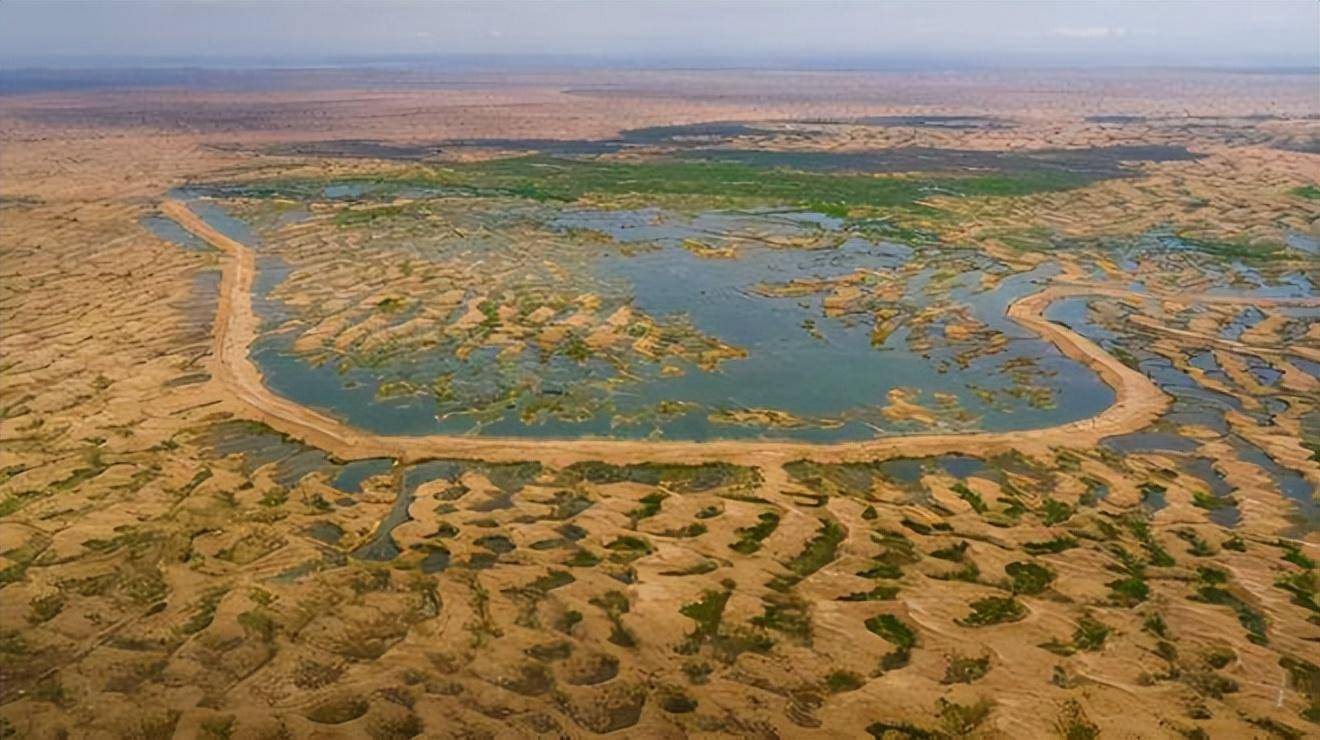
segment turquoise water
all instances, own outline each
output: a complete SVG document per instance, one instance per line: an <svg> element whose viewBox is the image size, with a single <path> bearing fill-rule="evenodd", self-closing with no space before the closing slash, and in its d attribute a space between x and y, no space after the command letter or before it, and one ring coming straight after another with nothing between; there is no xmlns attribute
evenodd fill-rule
<svg viewBox="0 0 1320 740"><path fill-rule="evenodd" d="M441 352L403 357L385 371L311 364L292 351L292 334L267 332L253 346L252 355L273 391L368 430L391 434L472 434L531 437L590 436L703 440L721 438L787 438L826 442L926 431L918 427L892 422L878 412L891 388L920 388L919 402L932 407L934 392L951 395L976 419L965 427L992 430L1027 429L1063 423L1097 414L1113 402L1113 393L1092 372L1003 316L1009 303L1040 288L1052 274L1050 267L1004 277L992 290L980 290L982 271L1003 269L968 252L961 258L980 267L957 276L947 298L1008 338L1004 351L960 363L956 355L970 347L936 345L919 353L908 347L908 328L899 328L880 346L871 346L872 313L831 317L823 313L823 294L771 298L752 291L757 284L840 276L862 269L885 273L901 269L912 256L910 247L843 234L820 249L782 248L765 245L780 239L830 235L840 227L838 220L811 213L709 213L685 218L645 210L618 212L566 212L553 224L554 228L597 231L638 249L603 248L589 264L595 281L631 298L632 306L656 318L684 317L700 332L747 351L749 357L724 361L717 372L678 362L682 376L661 376L659 363L644 363L631 382L619 382L616 368L599 359L578 363L557 354L546 358L530 348L512 363L494 361L498 348L479 350L463 361ZM428 396L377 399L377 388L385 378L433 378L444 372L456 372L469 380L460 389L477 395L493 392L496 376L535 378L537 391L510 400L502 417L480 423L464 412L438 416L436 402ZM291 312L270 294L290 269L275 255L259 253L253 305L267 330L277 327ZM716 423L711 412L768 408L828 423L787 429ZM1037 407L1009 393L1014 383L1003 364L1020 357L1036 361L1031 382L1052 389L1054 406ZM528 403L585 397L590 415L574 421L552 418L526 423L520 414ZM196 211L220 230L255 245L252 230L207 200ZM689 238L738 247L738 259L707 259L680 246ZM905 301L921 306L936 268L920 271L907 283ZM696 409L660 417L652 412L661 401L696 404ZM929 328L931 337L942 337L944 320L938 317ZM984 400L975 390L996 391L994 401Z"/></svg>

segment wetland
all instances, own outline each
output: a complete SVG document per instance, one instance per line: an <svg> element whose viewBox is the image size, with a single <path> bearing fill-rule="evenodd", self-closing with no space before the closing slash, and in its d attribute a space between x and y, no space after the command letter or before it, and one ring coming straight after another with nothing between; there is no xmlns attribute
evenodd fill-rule
<svg viewBox="0 0 1320 740"><path fill-rule="evenodd" d="M626 72L446 80L399 74L418 89L382 89L379 71L264 74L257 90L80 89L0 96L0 528L0 737L164 737L713 735L739 737L1304 737L1315 733L1320 542L1320 286L1314 76L1199 72L913 74Z"/></svg>

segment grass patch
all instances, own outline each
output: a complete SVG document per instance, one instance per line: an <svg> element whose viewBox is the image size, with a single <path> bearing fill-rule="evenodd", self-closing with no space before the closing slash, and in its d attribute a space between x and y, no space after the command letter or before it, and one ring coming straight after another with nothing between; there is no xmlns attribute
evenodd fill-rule
<svg viewBox="0 0 1320 740"><path fill-rule="evenodd" d="M882 585L878 585L867 591L857 592L838 597L837 601L853 602L876 601L889 601L895 598L900 589L896 586Z"/></svg>
<svg viewBox="0 0 1320 740"><path fill-rule="evenodd" d="M1289 656L1285 656L1279 659L1279 664L1288 674L1289 685L1308 699L1310 705L1301 711L1301 716L1308 721L1320 724L1320 666L1306 660Z"/></svg>
<svg viewBox="0 0 1320 740"><path fill-rule="evenodd" d="M1302 607L1316 614L1320 614L1320 599L1317 598L1317 594L1320 589L1320 582L1314 570L1307 570L1286 574L1276 579L1275 586L1292 594L1292 603Z"/></svg>
<svg viewBox="0 0 1320 740"><path fill-rule="evenodd" d="M1052 582L1056 576L1049 569L1039 564L1031 562L1014 562L1005 566L1005 571L1011 579L1010 590L1017 595L1032 595L1042 593Z"/></svg>
<svg viewBox="0 0 1320 740"><path fill-rule="evenodd" d="M621 647L631 648L636 646L637 642L633 633L624 626L621 619L621 615L629 611L630 605L626 595L618 591L609 591L592 598L588 602L604 611L612 626L612 631L608 639L612 643Z"/></svg>
<svg viewBox="0 0 1320 740"><path fill-rule="evenodd" d="M767 176L769 168L739 162L689 161L665 159L632 162L559 158L534 155L470 163L432 172L432 176L447 185L492 190L505 194L545 201L575 201L587 195L700 197L716 200L809 207L824 203L833 214L845 213L852 207L904 207L935 194L963 197L984 196L1013 196L1078 187L1087 183L1086 177L1056 170L1019 171L967 176L939 175L909 176L881 176L815 173L775 167L772 176ZM773 158L767 164L790 164Z"/></svg>
<svg viewBox="0 0 1320 740"><path fill-rule="evenodd" d="M337 226L345 227L369 225L378 220L390 218L404 214L407 209L401 205L387 205L367 208L346 208L336 213L334 221Z"/></svg>
<svg viewBox="0 0 1320 740"><path fill-rule="evenodd" d="M970 603L972 611L957 623L969 627L980 627L1020 621L1028 614L1026 608L1014 598L994 597L988 597Z"/></svg>
<svg viewBox="0 0 1320 740"><path fill-rule="evenodd" d="M1052 498L1046 498L1042 508L1042 520L1045 525L1052 526L1063 522L1070 518L1073 514L1073 509L1069 505Z"/></svg>
<svg viewBox="0 0 1320 740"><path fill-rule="evenodd" d="M880 659L880 672L901 668L909 662L912 648L916 646L917 638L915 632L898 617L888 614L882 614L867 619L864 624L869 631L895 646L895 650Z"/></svg>
<svg viewBox="0 0 1320 740"><path fill-rule="evenodd" d="M726 663L731 663L743 652L767 653L775 642L761 632L726 624L723 620L723 613L732 592L730 588L723 590L706 590L699 601L686 604L680 608L680 613L695 622L694 629L685 642L676 647L676 651L685 655L694 655L705 645L709 645L718 659Z"/></svg>
<svg viewBox="0 0 1320 740"><path fill-rule="evenodd" d="M1188 598L1194 601L1231 608L1236 612L1239 622L1247 632L1247 639L1254 644L1263 645L1268 644L1267 621L1263 614L1253 609L1233 592L1212 583L1201 585L1196 594Z"/></svg>
<svg viewBox="0 0 1320 740"><path fill-rule="evenodd" d="M1193 504L1200 508L1211 511L1236 506L1236 501L1230 497L1221 498L1202 491L1195 491L1193 494Z"/></svg>
<svg viewBox="0 0 1320 740"><path fill-rule="evenodd" d="M967 705L959 704L942 698L937 701L937 707L942 725L948 737L964 737L972 734L989 716L993 708L993 702L986 699L979 699L974 703Z"/></svg>
<svg viewBox="0 0 1320 740"><path fill-rule="evenodd" d="M1023 546L1024 551L1032 555L1038 555L1052 553L1059 553L1077 547L1078 544L1075 538L1065 535L1061 535L1050 540L1025 543Z"/></svg>
<svg viewBox="0 0 1320 740"><path fill-rule="evenodd" d="M811 635L811 623L808 603L792 594L769 594L763 601L763 614L751 620L752 624L758 627L775 630L790 635L803 644L809 643Z"/></svg>
<svg viewBox="0 0 1320 740"><path fill-rule="evenodd" d="M599 484L606 484L626 482L665 487L677 493L696 493L724 487L743 488L753 488L761 483L761 476L756 468L740 466L727 463L707 463L691 465L652 463L640 463L620 466L596 461L573 463L561 472L561 482L567 484L583 481Z"/></svg>
<svg viewBox="0 0 1320 740"><path fill-rule="evenodd" d="M1237 241L1210 241L1179 235L1179 240L1182 244L1195 251L1223 259L1236 259L1259 262L1276 260L1289 258L1289 253L1283 244L1253 244Z"/></svg>
<svg viewBox="0 0 1320 740"><path fill-rule="evenodd" d="M644 497L640 500L641 506L629 512L630 524L632 528L635 528L640 520L652 517L656 515L660 512L662 503L668 496L661 492L654 492Z"/></svg>
<svg viewBox="0 0 1320 740"><path fill-rule="evenodd" d="M951 490L970 505L978 514L986 512L988 508L981 496L972 490L962 482L957 482L951 486Z"/></svg>
<svg viewBox="0 0 1320 740"><path fill-rule="evenodd" d="M1294 188L1288 192L1294 196L1310 200L1320 200L1320 186L1313 184L1309 184L1304 186Z"/></svg>
<svg viewBox="0 0 1320 740"><path fill-rule="evenodd" d="M745 527L734 530L739 539L729 546L733 550L742 554L751 554L760 549L760 543L774 532L779 523L779 515L773 512L763 512L758 517L758 523L750 527Z"/></svg>
<svg viewBox="0 0 1320 740"><path fill-rule="evenodd" d="M1110 590L1110 599L1114 604L1130 608L1147 600L1149 596L1149 588L1144 578L1138 574L1106 583Z"/></svg>
<svg viewBox="0 0 1320 740"><path fill-rule="evenodd" d="M724 609L731 595L731 591L721 591L712 590L704 592L700 601L687 604L680 608L679 613L695 622L695 629L689 636L690 640L702 641L714 636L718 632Z"/></svg>
<svg viewBox="0 0 1320 740"><path fill-rule="evenodd" d="M976 681L988 674L990 667L990 656L985 656L973 658L959 655L950 655L948 659L944 676L942 680L943 684L971 683Z"/></svg>
<svg viewBox="0 0 1320 740"><path fill-rule="evenodd" d="M845 670L835 670L826 677L825 682L827 690L831 693L842 693L852 691L860 688L864 685L865 681L862 676L853 672Z"/></svg>
<svg viewBox="0 0 1320 740"><path fill-rule="evenodd" d="M794 582L809 576L836 558L837 547L846 538L846 531L842 525L831 519L822 518L820 529L803 551L784 565L794 574Z"/></svg>

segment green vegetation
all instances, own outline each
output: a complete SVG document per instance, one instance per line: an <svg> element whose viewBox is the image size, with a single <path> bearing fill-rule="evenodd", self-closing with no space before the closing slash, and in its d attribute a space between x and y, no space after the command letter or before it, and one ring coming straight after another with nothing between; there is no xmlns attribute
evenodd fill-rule
<svg viewBox="0 0 1320 740"><path fill-rule="evenodd" d="M400 215L406 212L405 206L397 205L386 205L367 208L349 208L338 211L335 216L335 225L343 227L369 225L378 220Z"/></svg>
<svg viewBox="0 0 1320 740"><path fill-rule="evenodd" d="M987 597L971 603L972 612L958 622L964 626L973 627L980 627L1018 621L1024 618L1027 613L1026 608L1014 598L994 597Z"/></svg>
<svg viewBox="0 0 1320 740"><path fill-rule="evenodd" d="M990 668L990 660L989 656L973 658L957 655L948 656L945 673L942 680L943 684L968 683L975 682L986 675Z"/></svg>
<svg viewBox="0 0 1320 740"><path fill-rule="evenodd" d="M730 591L719 591L711 590L704 592L702 600L684 605L680 609L680 614L693 620L696 624L694 631L689 635L689 639L701 641L716 635L719 629L724 608L731 595Z"/></svg>
<svg viewBox="0 0 1320 740"><path fill-rule="evenodd" d="M975 512L979 513L985 513L988 508L980 495L973 491L960 481L951 486L951 490L970 505Z"/></svg>
<svg viewBox="0 0 1320 740"><path fill-rule="evenodd" d="M57 591L47 595L33 598L28 602L32 612L28 619L30 623L37 624L46 622L58 615L63 609L65 605L65 598L63 594Z"/></svg>
<svg viewBox="0 0 1320 740"><path fill-rule="evenodd" d="M1205 580L1203 575L1203 584L1190 599L1204 603L1229 607L1235 611L1240 623L1247 632L1247 638L1250 642L1261 645L1268 644L1266 617L1252 608L1233 591L1222 587L1213 580Z"/></svg>
<svg viewBox="0 0 1320 740"><path fill-rule="evenodd" d="M581 612L574 610L567 610L557 621L556 628L565 633L571 633L573 630L584 618Z"/></svg>
<svg viewBox="0 0 1320 740"><path fill-rule="evenodd" d="M1063 522L1070 518L1073 514L1073 508L1053 498L1046 498L1042 508L1042 522L1048 526L1052 526Z"/></svg>
<svg viewBox="0 0 1320 740"><path fill-rule="evenodd" d="M843 670L835 670L828 675L825 681L826 687L830 693L842 693L855 690L864 685L865 681L862 676L851 671Z"/></svg>
<svg viewBox="0 0 1320 740"><path fill-rule="evenodd" d="M640 520L652 517L660 512L662 503L668 496L661 492L653 492L644 497L640 500L641 506L629 512L630 526L635 528Z"/></svg>
<svg viewBox="0 0 1320 740"><path fill-rule="evenodd" d="M994 705L989 699L979 699L971 705L963 705L942 698L937 701L937 709L941 720L941 724L948 736L955 737L964 737L970 735L989 717Z"/></svg>
<svg viewBox="0 0 1320 740"><path fill-rule="evenodd" d="M1320 581L1314 569L1285 574L1278 577L1275 582L1275 586L1292 594L1292 603L1302 607L1316 614L1320 614L1320 600L1317 596L1320 591Z"/></svg>
<svg viewBox="0 0 1320 740"><path fill-rule="evenodd" d="M1193 504L1198 507L1208 510L1214 510L1236 506L1236 501L1230 497L1221 498L1202 491L1193 491Z"/></svg>
<svg viewBox="0 0 1320 740"><path fill-rule="evenodd" d="M878 721L867 725L866 732L876 740L888 740L895 737L907 740L934 740L945 737L943 733L927 730L905 722Z"/></svg>
<svg viewBox="0 0 1320 740"><path fill-rule="evenodd" d="M1292 195L1311 200L1320 200L1320 187L1315 184L1310 184L1295 188L1288 192Z"/></svg>
<svg viewBox="0 0 1320 740"><path fill-rule="evenodd" d="M605 549L612 551L611 559L615 562L629 562L652 552L651 544L643 538L632 536L621 536L606 544Z"/></svg>
<svg viewBox="0 0 1320 740"><path fill-rule="evenodd" d="M220 586L204 593L194 611L189 617L178 629L185 635L191 635L206 629L213 622L215 613L221 600L229 590Z"/></svg>
<svg viewBox="0 0 1320 740"><path fill-rule="evenodd" d="M680 608L680 613L695 622L694 631L687 636L687 640L674 649L682 655L695 655L705 644L710 646L716 658L729 664L744 652L766 653L772 648L774 641L759 631L727 624L723 620L723 612L732 592L732 582L726 582L726 590L706 590L699 601L687 604ZM709 673L708 666L704 673Z"/></svg>
<svg viewBox="0 0 1320 740"><path fill-rule="evenodd" d="M1185 529L1174 532L1177 536L1187 542L1192 546L1187 549L1188 553L1197 557L1207 557L1214 554L1215 552L1208 542L1192 530Z"/></svg>
<svg viewBox="0 0 1320 740"><path fill-rule="evenodd" d="M909 650L916 645L916 634L896 616L889 614L881 614L866 620L865 625L868 630L886 640L901 650Z"/></svg>
<svg viewBox="0 0 1320 740"><path fill-rule="evenodd" d="M846 530L835 520L822 518L820 531L808 542L804 550L784 565L792 572L793 577L788 579L776 579L781 581L780 585L789 587L798 581L809 576L831 561L835 559L838 545L846 538Z"/></svg>
<svg viewBox="0 0 1320 740"><path fill-rule="evenodd" d="M621 466L592 461L573 464L563 469L560 479L567 485L581 480L600 485L627 482L664 487L676 493L696 493L724 487L743 488L752 488L759 484L761 479L759 471L754 468L724 463L707 463L691 465L652 463L641 463Z"/></svg>
<svg viewBox="0 0 1320 740"><path fill-rule="evenodd" d="M964 540L950 546L930 552L931 557L956 562L963 562L966 551L969 547L969 543Z"/></svg>
<svg viewBox="0 0 1320 740"><path fill-rule="evenodd" d="M909 662L912 648L916 645L917 638L915 632L896 616L889 614L882 614L865 620L865 628L895 646L894 651L882 657L879 670L886 671L901 668Z"/></svg>
<svg viewBox="0 0 1320 740"><path fill-rule="evenodd" d="M1054 580L1054 573L1044 566L1038 563L1024 562L1008 563L1004 567L1004 571L1012 581L1010 588L1015 594L1026 596L1037 594L1047 589Z"/></svg>
<svg viewBox="0 0 1320 740"><path fill-rule="evenodd" d="M1071 642L1061 642L1057 640L1051 640L1039 646L1055 654L1065 656L1072 655L1080 651L1092 651L1100 649L1109 635L1109 627L1097 621L1089 615L1083 617L1073 632Z"/></svg>
<svg viewBox="0 0 1320 740"><path fill-rule="evenodd" d="M1308 570L1316 568L1316 562L1304 554L1298 544L1284 540L1278 540L1276 544L1284 551L1284 555L1282 559L1300 567Z"/></svg>
<svg viewBox="0 0 1320 740"><path fill-rule="evenodd" d="M1110 601L1116 605L1130 608L1145 601L1149 595L1149 588L1145 579L1146 564L1120 545L1114 544L1110 546L1110 551L1119 562L1121 566L1111 566L1110 569L1123 573L1125 577L1106 583L1111 590Z"/></svg>
<svg viewBox="0 0 1320 740"><path fill-rule="evenodd" d="M934 574L930 577L942 580L960 580L970 582L975 582L981 573L975 562L965 556L969 545L966 541L960 541L954 545L931 552L932 557L962 564L961 569L941 574Z"/></svg>
<svg viewBox="0 0 1320 740"><path fill-rule="evenodd" d="M670 687L662 692L659 701L661 708L672 714L683 714L695 711L698 705L698 701L680 690Z"/></svg>
<svg viewBox="0 0 1320 740"><path fill-rule="evenodd" d="M596 565L600 562L600 557L596 555L588 550L579 548L565 561L565 565L572 567L592 567Z"/></svg>
<svg viewBox="0 0 1320 740"><path fill-rule="evenodd" d="M856 592L843 596L838 597L839 601L855 602L870 601L886 601L893 600L896 596L900 589L896 586L882 585L877 585L868 591Z"/></svg>
<svg viewBox="0 0 1320 740"><path fill-rule="evenodd" d="M758 627L774 630L788 634L802 644L809 644L811 634L810 605L804 600L792 594L768 594L763 600L763 614L752 619L752 624Z"/></svg>
<svg viewBox="0 0 1320 740"><path fill-rule="evenodd" d="M1238 259L1250 262L1263 262L1290 258L1289 251L1282 243L1257 244L1229 241L1212 241L1193 238L1180 234L1179 239L1182 244L1198 252L1222 259Z"/></svg>
<svg viewBox="0 0 1320 740"><path fill-rule="evenodd" d="M342 724L363 716L369 710L369 704L367 700L357 697L336 697L315 706L304 715L311 721L322 724Z"/></svg>
<svg viewBox="0 0 1320 740"><path fill-rule="evenodd" d="M881 463L871 462L849 463L820 463L804 460L789 462L782 467L795 480L814 491L834 495L843 495L869 498L876 480L883 477Z"/></svg>
<svg viewBox="0 0 1320 740"><path fill-rule="evenodd" d="M1116 604L1121 606L1130 607L1145 601L1149 596L1149 588L1144 578L1139 575L1135 575L1109 582L1106 584L1111 590L1110 599Z"/></svg>
<svg viewBox="0 0 1320 740"><path fill-rule="evenodd" d="M1147 552L1149 564L1156 567L1169 567L1176 564L1174 558L1160 545L1151 532L1147 521L1134 515L1127 518L1126 523L1129 530Z"/></svg>
<svg viewBox="0 0 1320 740"><path fill-rule="evenodd" d="M1067 699L1062 706L1056 724L1056 728L1060 736L1066 740L1095 740L1100 737L1100 729L1086 715L1080 703L1074 699Z"/></svg>
<svg viewBox="0 0 1320 740"><path fill-rule="evenodd" d="M845 212L851 207L906 207L934 194L961 196L1012 196L1077 187L1087 183L1084 177L1056 170L1019 171L969 176L930 175L918 176L881 176L817 173L775 168L773 177L766 177L766 168L741 163L660 159L633 161L574 159L539 156L526 156L462 164L428 173L434 184L495 192L538 200L576 201L586 195L695 196L734 202L808 206L825 203L834 214Z"/></svg>
<svg viewBox="0 0 1320 740"><path fill-rule="evenodd" d="M1231 663L1236 659L1236 655L1234 651L1228 647L1216 646L1207 651L1204 657L1206 663L1215 669L1222 669Z"/></svg>
<svg viewBox="0 0 1320 740"><path fill-rule="evenodd" d="M738 528L735 532L739 539L728 547L744 555L753 553L760 549L760 543L778 527L779 521L779 515L773 512L763 512L758 517L758 523L750 527Z"/></svg>
<svg viewBox="0 0 1320 740"><path fill-rule="evenodd" d="M612 624L612 632L608 639L612 643L621 647L635 647L637 643L636 639L632 632L623 625L621 615L629 611L630 605L626 595L618 591L609 591L588 600L603 611Z"/></svg>
<svg viewBox="0 0 1320 740"><path fill-rule="evenodd" d="M1075 538L1066 535L1062 535L1046 541L1024 543L1023 550L1029 554L1036 555L1051 553L1057 553L1077 547L1078 544Z"/></svg>
<svg viewBox="0 0 1320 740"><path fill-rule="evenodd" d="M1287 673L1290 685L1304 696L1310 703L1308 707L1302 710L1301 716L1311 722L1320 724L1320 666L1306 660L1290 656L1286 656L1280 659L1279 664Z"/></svg>

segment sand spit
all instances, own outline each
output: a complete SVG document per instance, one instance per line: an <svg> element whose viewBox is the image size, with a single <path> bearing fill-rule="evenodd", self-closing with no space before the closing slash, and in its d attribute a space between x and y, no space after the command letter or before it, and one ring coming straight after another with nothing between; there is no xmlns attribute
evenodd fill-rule
<svg viewBox="0 0 1320 740"><path fill-rule="evenodd" d="M1044 309L1060 298L1091 295L1140 299L1152 296L1108 286L1056 285L1022 298L1009 307L1008 316L1057 346L1064 354L1092 368L1116 393L1115 403L1098 415L1057 426L1023 431L902 436L851 443L824 444L734 440L709 442L606 440L602 439L540 440L440 435L418 436L390 436L370 434L275 394L263 382L260 372L248 357L248 347L255 340L258 322L249 299L256 268L252 249L214 229L179 200L166 201L161 209L194 234L226 253L215 339L215 376L244 408L244 415L346 460L383 457L417 460L446 456L462 456L494 461L515 461L533 457L559 464L590 460L684 462L728 460L771 466L798 459L837 462L905 456L919 457L975 449L985 454L1016 448L1067 444L1088 447L1107 437L1136 431L1152 423L1168 406L1169 398L1141 372L1131 369L1086 338L1043 317ZM1182 302L1239 302L1238 298L1203 295L1173 297ZM1282 302L1316 306L1320 300Z"/></svg>

